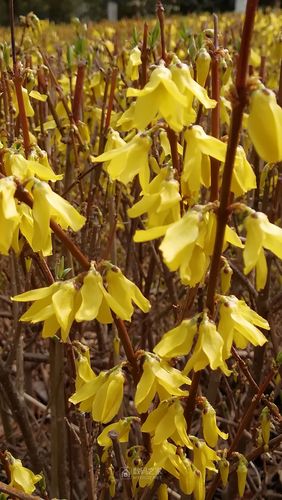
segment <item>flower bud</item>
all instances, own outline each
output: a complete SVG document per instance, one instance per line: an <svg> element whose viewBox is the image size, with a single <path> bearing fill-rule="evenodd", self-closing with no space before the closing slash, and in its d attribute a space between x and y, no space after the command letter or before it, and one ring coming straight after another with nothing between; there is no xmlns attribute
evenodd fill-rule
<svg viewBox="0 0 282 500"><path fill-rule="evenodd" d="M241 458L237 470L238 486L238 490L240 498L242 498L244 494L246 484L247 476L247 472L248 472L246 463L245 459Z"/></svg>
<svg viewBox="0 0 282 500"><path fill-rule="evenodd" d="M198 53L196 61L197 77L197 81L200 85L204 87L209 73L210 65L211 61L211 57L206 48L201 48Z"/></svg>
<svg viewBox="0 0 282 500"><path fill-rule="evenodd" d="M226 487L228 481L229 471L229 463L224 457L219 463L219 470L223 486L224 487Z"/></svg>
<svg viewBox="0 0 282 500"><path fill-rule="evenodd" d="M250 103L250 112L248 120L248 133L259 156L267 162L274 163L282 161L282 144L281 140L282 132L282 108L277 104L275 94L271 90L264 88L260 88L252 93Z"/></svg>

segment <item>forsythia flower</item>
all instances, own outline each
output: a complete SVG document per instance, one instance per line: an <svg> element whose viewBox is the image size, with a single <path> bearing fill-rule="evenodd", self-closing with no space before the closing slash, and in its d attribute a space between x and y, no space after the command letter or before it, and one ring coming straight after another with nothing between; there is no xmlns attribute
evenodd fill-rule
<svg viewBox="0 0 282 500"><path fill-rule="evenodd" d="M139 216L147 212L148 214L146 225L148 229L137 231L134 236L134 241L140 242L160 237L165 233L169 225L180 218L180 201L181 197L179 193L179 183L171 177L169 169L165 168L160 171L160 172L152 181L149 185L146 191L142 193L143 195L141 200L139 201L128 210L129 217L134 218Z"/></svg>
<svg viewBox="0 0 282 500"><path fill-rule="evenodd" d="M210 211L204 211L203 206L196 206L188 210L180 220L172 224L168 229L160 246L163 256L164 261L171 271L175 271L179 269L181 281L186 285L194 286L203 280L212 254L216 228L216 218L214 213ZM228 225L225 232L225 241L242 248L242 244L238 236Z"/></svg>
<svg viewBox="0 0 282 500"><path fill-rule="evenodd" d="M157 117L161 117L165 119L170 127L178 132L183 128L182 115L182 109L186 106L187 98L178 90L177 86L172 79L171 71L161 63L152 73L148 82L142 90L131 88L127 89L127 97L137 97L136 103L134 109L134 114L133 123L138 129L142 130Z"/></svg>
<svg viewBox="0 0 282 500"><path fill-rule="evenodd" d="M194 436L189 436L193 446L193 451L194 457L193 462L196 468L201 471L204 478L206 474L206 469L216 472L217 471L214 465L214 462L219 460L219 457L214 450L207 445L204 440L199 439Z"/></svg>
<svg viewBox="0 0 282 500"><path fill-rule="evenodd" d="M67 227L71 227L74 231L78 231L85 223L85 217L78 213L76 209L59 195L52 191L51 187L46 182L35 181L32 192L33 196L33 205L32 214L34 221L34 230L32 244L33 251L42 251L44 256L50 255L52 252L52 245L50 223L51 218L58 222L63 229L67 229Z"/></svg>
<svg viewBox="0 0 282 500"><path fill-rule="evenodd" d="M155 346L154 351L157 355L163 358L171 358L186 355L190 352L196 332L197 332L199 315L197 315L192 318L183 320L180 325L165 333L159 343Z"/></svg>
<svg viewBox="0 0 282 500"><path fill-rule="evenodd" d="M114 149L106 151L97 157L95 157L95 162L108 162L107 171L112 180L118 180L125 185L132 181L135 175L139 175L140 184L143 189L147 189L150 178L150 171L148 161L148 156L151 145L151 140L147 135L137 134L134 138L127 143L124 140L124 145L119 146Z"/></svg>
<svg viewBox="0 0 282 500"><path fill-rule="evenodd" d="M142 432L147 432L153 435L152 441L156 445L160 444L164 441L169 438L177 445L184 446L192 448L190 440L187 434L187 424L184 415L183 407L177 398L173 398L161 402L156 409L151 412L141 427Z"/></svg>
<svg viewBox="0 0 282 500"><path fill-rule="evenodd" d="M68 400L75 405L80 403L79 410L83 412L91 412L93 420L102 423L107 423L112 420L119 410L123 397L124 376L122 370L122 365L120 365L108 371L102 371L98 376L82 385Z"/></svg>
<svg viewBox="0 0 282 500"><path fill-rule="evenodd" d="M183 384L190 384L191 380L185 376L178 370L172 367L166 362L154 355L146 352L141 379L138 384L135 396L135 405L139 413L145 413L148 409L156 393L157 392L161 400L166 399L170 396L187 396L189 391L180 389Z"/></svg>
<svg viewBox="0 0 282 500"><path fill-rule="evenodd" d="M162 483L158 488L157 495L158 500L168 500L168 487L166 483Z"/></svg>
<svg viewBox="0 0 282 500"><path fill-rule="evenodd" d="M128 438L131 425L133 421L139 421L138 417L127 417L122 419L121 419L116 422L105 427L99 435L97 439L98 444L105 449L111 448L112 444L112 440L109 435L109 431L115 431L118 435L118 439L120 443L128 442Z"/></svg>
<svg viewBox="0 0 282 500"><path fill-rule="evenodd" d="M130 320L134 310L132 303L133 302L144 312L148 312L150 308L150 303L143 295L135 284L126 278L118 267L113 266L106 272L106 277L108 292L109 292L106 297L107 302L112 310L116 313L118 317L124 320Z"/></svg>
<svg viewBox="0 0 282 500"><path fill-rule="evenodd" d="M44 321L42 334L43 338L54 336L60 328L62 340L66 341L69 332L74 319L79 322L96 319L102 323L113 323L112 311L123 320L130 320L134 310L132 302L139 306L143 312L148 312L150 305L149 301L144 297L136 285L123 275L119 268L108 263L107 267L111 266L106 273L106 280L109 292L104 286L102 277L92 265L89 271L83 275L83 281L82 286L80 277L52 284L51 286L25 292L14 297L13 300L23 302L34 301L33 305L23 314L19 321L29 321L33 323ZM123 303L119 303L122 295Z"/></svg>
<svg viewBox="0 0 282 500"><path fill-rule="evenodd" d="M39 482L43 477L39 474L35 475L32 471L27 468L23 466L21 460L15 458L8 452L4 453L6 454L8 460L11 477L11 481L8 485L18 490L28 494L32 494L35 489L35 484Z"/></svg>
<svg viewBox="0 0 282 500"><path fill-rule="evenodd" d="M216 327L215 323L208 318L207 313L204 313L199 326L199 332L197 341L192 355L188 361L183 371L186 375L188 373L193 369L195 372L203 369L209 365L212 370L219 368L228 376L230 372L225 362L226 357L224 357L223 348L224 350L224 343L222 338Z"/></svg>
<svg viewBox="0 0 282 500"><path fill-rule="evenodd" d="M263 248L271 251L282 260L282 229L274 224L270 223L267 217L267 215L261 212L253 212L243 220L247 233L245 247L243 253L245 267L244 268L244 273L248 274L255 266L256 270L256 285L258 290L264 288L267 277L267 266Z"/></svg>
<svg viewBox="0 0 282 500"><path fill-rule="evenodd" d="M92 369L91 370L89 348L82 346L84 348L79 350L78 357L75 362L76 371L76 375L75 386L77 390L83 385L87 382L89 382L95 379L96 375Z"/></svg>
<svg viewBox="0 0 282 500"><path fill-rule="evenodd" d="M184 137L187 145L184 159L184 163L182 177L182 182L184 190L187 183L189 195L194 199L197 199L201 184L208 188L210 185L210 162L209 157L212 157L223 163L225 159L227 148L227 144L212 136L206 134L203 128L198 125L193 125L186 130ZM238 145L234 166L231 186L231 190L237 196L243 194L249 190L256 188L256 178L252 168L247 159L243 148Z"/></svg>
<svg viewBox="0 0 282 500"><path fill-rule="evenodd" d="M203 404L204 406L202 413L202 419L203 435L205 440L210 447L215 447L218 440L218 436L225 440L228 439L228 434L221 432L216 423L216 413L214 409L206 399Z"/></svg>
<svg viewBox="0 0 282 500"><path fill-rule="evenodd" d="M230 356L233 340L237 347L242 349L246 348L249 342L255 346L261 346L268 340L256 326L266 329L270 329L268 322L249 307L243 300L239 300L234 296L219 296L221 304L219 312L220 318L218 330L224 342L223 349L223 358L226 359Z"/></svg>
<svg viewBox="0 0 282 500"><path fill-rule="evenodd" d="M14 175L21 180L27 179L27 178L35 176L44 181L54 181L62 179L64 175L56 175L49 164L47 157L43 155L41 161L38 161L31 158L27 159L21 154L18 153L16 154L9 152L4 155L3 161L5 170L8 175Z"/></svg>
<svg viewBox="0 0 282 500"><path fill-rule="evenodd" d="M262 87L252 93L250 100L250 112L248 120L248 132L250 137L259 156L267 162L275 163L282 161L282 144L281 140L282 132L282 108L276 103L276 97L274 92L262 86Z"/></svg>
<svg viewBox="0 0 282 500"><path fill-rule="evenodd" d="M21 316L20 321L27 321L33 324L44 321L42 333L43 338L51 337L55 335L60 328L61 330L62 341L66 341L78 306L77 295L76 289L72 280L64 282L56 282L50 286L28 291L13 297L12 300L22 302L35 301L28 310Z"/></svg>
<svg viewBox="0 0 282 500"><path fill-rule="evenodd" d="M9 249L13 242L14 235L18 227L20 220L20 216L17 210L17 206L16 202L14 198L16 187L15 183L12 177L7 177L0 180L0 223L1 229L0 248L0 252L5 255L8 255Z"/></svg>
<svg viewBox="0 0 282 500"><path fill-rule="evenodd" d="M164 469L178 479L180 478L179 469L182 464L180 458L176 453L177 447L166 440L157 445L152 442L152 452L151 456L149 460L145 465L140 475L139 480L139 486L143 488L152 484L155 478L161 469ZM146 472L149 471L149 474Z"/></svg>
<svg viewBox="0 0 282 500"><path fill-rule="evenodd" d="M34 115L34 111L31 105L27 89L23 87L21 87L24 104L25 112L27 117L33 117ZM11 94L12 96L12 102L14 107L16 111L15 116L17 117L19 113L18 101L16 93L14 86L13 86Z"/></svg>

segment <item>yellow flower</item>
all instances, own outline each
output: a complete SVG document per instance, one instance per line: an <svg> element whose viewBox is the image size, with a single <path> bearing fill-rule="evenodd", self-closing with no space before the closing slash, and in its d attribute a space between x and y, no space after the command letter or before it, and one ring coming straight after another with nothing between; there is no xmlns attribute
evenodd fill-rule
<svg viewBox="0 0 282 500"><path fill-rule="evenodd" d="M274 224L270 223L267 217L267 215L261 212L254 212L254 211L244 219L244 223L247 233L245 247L243 253L245 267L244 268L244 273L248 274L255 266L256 270L256 285L258 290L259 290L265 287L267 276L267 266L263 248L271 251L282 260L282 229Z"/></svg>
<svg viewBox="0 0 282 500"><path fill-rule="evenodd" d="M84 276L82 285L78 293L81 299L80 302L80 306L75 314L75 318L77 322L90 321L96 319L103 324L112 323L113 320L109 304L106 299L107 293L104 287L102 278L99 272L97 272L93 266Z"/></svg>
<svg viewBox="0 0 282 500"><path fill-rule="evenodd" d="M167 362L159 360L157 356L146 352L143 367L142 375L137 387L135 397L135 405L139 413L145 413L148 409L157 392L161 400L166 399L171 396L187 396L189 391L180 389L180 386L191 383L190 379L182 374L179 370L171 367Z"/></svg>
<svg viewBox="0 0 282 500"><path fill-rule="evenodd" d="M139 76L139 73L138 68L141 64L141 52L137 45L131 51L129 55L129 58L128 63L126 67L126 77L133 81L138 80Z"/></svg>
<svg viewBox="0 0 282 500"><path fill-rule="evenodd" d="M20 220L20 216L17 210L16 202L14 198L16 187L13 178L7 177L0 180L0 224L1 228L0 247L0 252L5 255L8 255L9 250L12 244L14 236L16 232L19 225Z"/></svg>
<svg viewBox="0 0 282 500"><path fill-rule="evenodd" d="M134 420L140 420L136 417L126 417L115 422L105 427L99 435L97 439L99 446L103 447L104 451L112 447L112 440L109 435L109 431L115 431L118 435L118 440L120 443L124 443L128 442L129 433L130 431L131 425Z"/></svg>
<svg viewBox="0 0 282 500"><path fill-rule="evenodd" d="M21 460L15 458L8 452L4 453L6 454L8 460L11 477L11 481L8 485L18 490L28 494L32 494L35 490L35 484L39 482L43 477L39 474L35 475L32 471L27 468L23 466Z"/></svg>
<svg viewBox="0 0 282 500"><path fill-rule="evenodd" d="M105 296L107 302L112 311L116 313L118 317L124 320L130 320L134 310L132 302L133 302L144 312L148 312L150 309L150 303L143 295L136 285L125 277L119 268L115 266L113 266L106 272L106 279L108 291Z"/></svg>
<svg viewBox="0 0 282 500"><path fill-rule="evenodd" d="M166 440L156 446L153 442L152 445L152 452L151 456L149 460L144 466L139 478L139 486L142 488L149 486L153 483L155 478L162 468L178 479L180 476L179 469L182 468L184 473L185 468L176 452L177 450L176 446Z"/></svg>
<svg viewBox="0 0 282 500"><path fill-rule="evenodd" d="M69 399L70 402L74 404L79 404L79 410L83 412L91 412L93 420L102 423L107 423L112 420L119 410L123 397L124 376L122 370L122 366L120 365L108 371L99 372L101 373L94 379L83 384Z"/></svg>
<svg viewBox="0 0 282 500"><path fill-rule="evenodd" d="M170 398L172 399L165 400L160 403L156 409L151 412L142 426L141 431L149 433L153 436L152 442L156 445L160 444L164 441L169 438L177 445L184 446L192 448L190 440L187 434L187 424L184 415L183 407L177 398Z"/></svg>
<svg viewBox="0 0 282 500"><path fill-rule="evenodd" d="M216 138L206 134L202 127L198 125L194 125L186 130L184 137L187 145L184 160L184 164L182 176L182 183L185 192L187 190L186 183L188 187L188 192L193 199L197 200L199 193L200 186L204 184L205 188L210 186L210 162L209 157L212 157L223 163L225 159L227 148L227 144ZM242 147L238 145L235 161L231 185L231 190L237 196L244 194L247 191L256 187L256 179L252 168L247 159L244 151Z"/></svg>
<svg viewBox="0 0 282 500"><path fill-rule="evenodd" d="M138 134L133 137L133 139L123 145L107 151L95 158L95 162L108 162L107 171L112 180L118 180L126 185L138 174L142 189L146 189L148 186L150 178L150 172L148 160L148 156L151 145L151 139L146 135Z"/></svg>
<svg viewBox="0 0 282 500"><path fill-rule="evenodd" d="M282 161L282 144L281 140L282 132L282 108L276 103L276 97L274 92L262 86L262 87L252 93L250 101L250 112L248 120L248 132L250 137L259 156L267 162L275 163Z"/></svg>
<svg viewBox="0 0 282 500"><path fill-rule="evenodd" d="M170 127L179 132L183 126L183 113L182 109L186 106L187 99L178 89L176 84L173 81L171 71L161 63L152 73L148 82L142 90L131 88L127 89L127 97L137 97L136 104L134 108L134 114L133 123L138 129L143 130L157 117L161 117L165 119Z"/></svg>
<svg viewBox="0 0 282 500"><path fill-rule="evenodd" d="M210 261L210 257L212 253L216 229L216 219L215 215L211 210L199 205L195 205L192 209L188 210L180 220L172 224L167 230L164 238L159 248L162 252L164 261L171 271L176 271L179 267L180 277L183 283L190 286L194 286L203 280ZM228 242L240 247L243 246L237 234L227 225L225 233L224 245Z"/></svg>
<svg viewBox="0 0 282 500"><path fill-rule="evenodd" d="M78 213L76 209L60 196L52 191L51 187L46 182L35 181L32 192L33 194L33 206L32 213L34 221L34 230L32 242L32 247L34 251L42 251L43 255L46 256L52 254L52 247L50 223L51 218L58 222L63 229L70 227L75 231L78 231L85 223L85 217Z"/></svg>
<svg viewBox="0 0 282 500"><path fill-rule="evenodd" d="M51 337L55 335L60 328L62 341L66 341L78 307L77 291L72 280L64 282L56 282L50 286L28 291L13 297L12 300L23 302L33 301L34 302L26 312L21 316L20 321L29 322L33 324L43 321L44 323L42 333L43 338Z"/></svg>
<svg viewBox="0 0 282 500"><path fill-rule="evenodd" d="M219 367L227 376L231 373L226 365L223 353L224 342L220 334L217 330L215 323L208 318L207 313L204 313L199 326L199 335L193 352L183 371L186 375L188 373L193 369L195 372L203 369L209 365L213 371Z"/></svg>
<svg viewBox="0 0 282 500"><path fill-rule="evenodd" d="M171 175L169 168L163 168L157 176L152 181L149 185L146 191L142 193L143 195L140 201L139 201L128 210L129 217L134 218L138 217L147 212L148 216L146 223L147 230L141 230L136 232L134 236L134 241L140 242L148 239L154 239L154 231L155 229L156 238L164 234L170 224L176 221L180 218L180 201L181 197L179 193L179 184Z"/></svg>
<svg viewBox="0 0 282 500"><path fill-rule="evenodd" d="M201 472L204 479L206 474L206 469L211 470L209 471L217 472L217 469L215 467L214 462L219 460L219 457L214 450L207 445L204 441L194 436L189 436L193 446L193 463L196 468Z"/></svg>
<svg viewBox="0 0 282 500"><path fill-rule="evenodd" d="M75 386L77 391L82 385L93 380L96 378L96 374L92 369L90 363L90 357L89 348L84 346L80 346L84 348L83 351L81 347L78 354L78 358L75 362L76 370L76 375Z"/></svg>
<svg viewBox="0 0 282 500"><path fill-rule="evenodd" d="M176 84L180 93L185 95L186 99L186 104L188 115L191 114L192 108L192 101L195 96L203 105L207 109L215 108L217 102L214 100L209 98L208 94L205 88L203 87L192 78L189 67L188 65L182 63L175 57L176 63L169 67L171 71L173 80ZM189 119L184 121L185 125L188 125L195 120L193 118L189 122Z"/></svg>
<svg viewBox="0 0 282 500"><path fill-rule="evenodd" d="M249 342L255 346L261 346L268 340L256 326L260 327L267 330L270 328L268 322L249 307L243 300L239 300L234 296L219 296L221 304L219 312L220 318L218 330L223 340L223 358L226 359L231 356L231 349L233 341L239 349L245 349Z"/></svg>
<svg viewBox="0 0 282 500"><path fill-rule="evenodd" d="M27 89L23 87L21 87L24 104L25 112L27 117L33 117L34 115L34 111L31 105ZM15 116L17 117L19 113L19 110L17 97L16 92L14 87L13 85L11 95L12 93L12 102L14 107L16 111Z"/></svg>
<svg viewBox="0 0 282 500"><path fill-rule="evenodd" d="M214 447L217 445L218 437L219 436L224 440L228 439L228 434L221 432L216 423L216 413L214 409L206 399L204 402L204 407L202 413L202 419L203 435L205 440L210 447Z"/></svg>
<svg viewBox="0 0 282 500"><path fill-rule="evenodd" d="M197 332L199 315L197 315L192 318L183 320L180 325L165 333L159 343L154 347L154 353L163 358L171 358L186 355L190 352L196 332Z"/></svg>
<svg viewBox="0 0 282 500"><path fill-rule="evenodd" d="M18 153L16 154L9 152L4 155L4 167L7 175L14 175L21 180L27 179L27 178L35 176L44 181L54 181L62 179L64 175L56 175L49 164L47 157L42 156L41 161L38 161L31 158L27 159L21 154Z"/></svg>

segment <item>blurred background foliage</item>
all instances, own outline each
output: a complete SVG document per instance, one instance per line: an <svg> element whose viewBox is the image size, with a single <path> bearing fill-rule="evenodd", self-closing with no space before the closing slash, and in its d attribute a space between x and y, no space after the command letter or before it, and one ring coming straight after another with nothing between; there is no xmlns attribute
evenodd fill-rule
<svg viewBox="0 0 282 500"><path fill-rule="evenodd" d="M79 2L75 0L14 0L16 16L25 15L32 10L40 19L47 18L56 22L68 22L72 17L77 16L84 20L92 20L96 21L107 18L107 0L83 0ZM167 13L184 14L191 12L210 11L222 11L233 10L234 6L235 0L163 0ZM118 4L119 17L133 17L153 15L155 10L155 0L116 0ZM8 0L0 0L0 24L4 25L8 24ZM281 2L276 0L260 0L260 6L273 6L280 7Z"/></svg>

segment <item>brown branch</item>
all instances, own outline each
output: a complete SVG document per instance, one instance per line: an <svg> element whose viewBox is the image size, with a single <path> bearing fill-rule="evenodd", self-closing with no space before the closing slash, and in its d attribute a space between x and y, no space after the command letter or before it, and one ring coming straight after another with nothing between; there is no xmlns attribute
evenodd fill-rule
<svg viewBox="0 0 282 500"><path fill-rule="evenodd" d="M8 495L12 498L16 498L22 500L43 500L43 498L38 496L32 495L27 494L7 485L4 483L0 481L0 491Z"/></svg>
<svg viewBox="0 0 282 500"><path fill-rule="evenodd" d="M166 63L167 57L165 42L165 23L164 8L161 0L158 0L157 3L156 7L156 11L159 22L160 27L161 45L161 57Z"/></svg>

